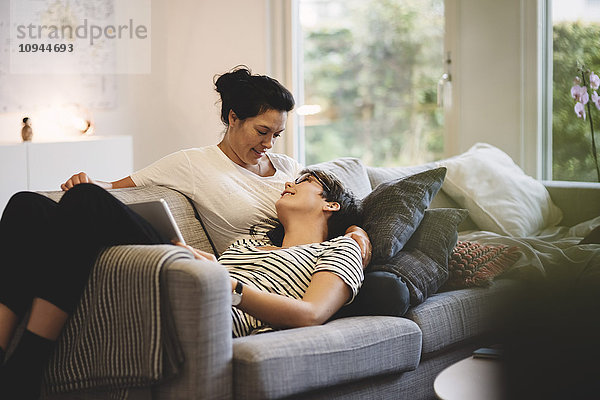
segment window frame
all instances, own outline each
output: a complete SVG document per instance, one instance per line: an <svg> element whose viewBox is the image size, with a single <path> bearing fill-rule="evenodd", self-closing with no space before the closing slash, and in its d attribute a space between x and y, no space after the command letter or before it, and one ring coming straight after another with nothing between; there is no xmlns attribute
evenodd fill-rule
<svg viewBox="0 0 600 400"><path fill-rule="evenodd" d="M299 46L300 29L299 14L299 0L267 0L272 27L269 33L271 50L267 64L271 66L281 64L281 60L273 62L276 56L277 46L271 38L278 36L290 38L288 56L280 69L288 71L289 80L279 80L292 90L296 102L296 108L304 103L304 87L302 65L300 58L302 54L302 50ZM304 166L305 162L305 136L304 125L300 123L302 117L292 111L289 117L284 142L276 149L285 149L285 153L293 157ZM453 44L456 38L456 18L459 0L444 0L444 11L446 15L445 24L444 54L454 53ZM451 109L445 109L444 116L444 150L447 154L455 140L451 140L457 130L456 105ZM284 31L276 27L281 24L276 18L284 17ZM282 13L277 10L282 8L286 11ZM457 104L453 99L452 104ZM277 74L272 75L277 78Z"/></svg>
<svg viewBox="0 0 600 400"><path fill-rule="evenodd" d="M525 129L524 133L533 131L537 133L535 142L524 142L525 153L535 153L537 157L527 157L524 161L526 166L535 166L536 178L547 181L554 181L553 174L553 31L552 0L539 0L532 2L521 0L522 11L523 43L522 47L524 64L523 84L525 112L523 120L526 128L537 128L535 129ZM531 101L536 100L536 110L531 107L527 111L528 95ZM532 86L532 81L537 82L537 89ZM531 169L525 171L532 173Z"/></svg>
<svg viewBox="0 0 600 400"><path fill-rule="evenodd" d="M520 0L521 16L521 146L522 150L519 162L527 174L543 180L552 180L552 31L551 0ZM299 58L303 51L298 46L298 36L300 32L298 0L266 0L269 25L268 32L267 73L279 80L292 91L298 105L302 105L304 100L302 65ZM293 112L289 115L286 133L275 147L275 151L288 154L303 164L305 160L304 129L297 114ZM445 153L452 155L457 153L458 133L460 122L460 86L453 86L453 107L446 110L444 131ZM460 0L445 0L444 4L446 17L445 53L450 52L455 60L461 56L456 42L459 36Z"/></svg>
<svg viewBox="0 0 600 400"><path fill-rule="evenodd" d="M520 0L521 28L521 127L520 138L522 151L519 163L527 173L541 180L552 180L552 29L551 0ZM268 44L267 60L268 74L276 78L292 91L298 106L304 103L304 95L302 67L300 61L302 50L298 45L298 39L300 32L298 0L265 0L269 22L267 36ZM304 129L300 121L302 117L293 112L289 116L285 135L277 143L274 150L292 156L301 163L305 163ZM444 147L447 156L456 155L458 151L460 120L460 85L453 85L452 107L445 110ZM445 0L445 54L450 53L455 60L460 60L460 47L457 42L460 35L460 0ZM461 76L453 74L453 78Z"/></svg>
<svg viewBox="0 0 600 400"><path fill-rule="evenodd" d="M552 180L552 174L552 30L552 26L547 23L551 20L551 14L550 0L520 0L521 54L521 127L520 138L522 150L520 164L526 173L540 180Z"/></svg>

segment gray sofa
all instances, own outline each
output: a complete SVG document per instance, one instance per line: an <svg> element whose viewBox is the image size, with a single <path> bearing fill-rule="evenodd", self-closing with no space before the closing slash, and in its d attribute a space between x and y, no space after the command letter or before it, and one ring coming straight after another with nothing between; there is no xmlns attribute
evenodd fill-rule
<svg viewBox="0 0 600 400"><path fill-rule="evenodd" d="M167 266L168 298L177 333L185 358L181 373L150 388L130 390L130 398L177 399L251 399L291 398L320 399L434 399L433 381L440 371L451 364L470 355L474 349L493 342L495 330L520 288L520 282L498 278L491 287L456 290L436 293L421 304L410 309L404 317L368 316L340 318L319 326L286 330L236 339L231 338L231 300L228 276L225 270L216 263L198 261L191 258L177 260ZM188 244L212 253L210 242L189 200L178 192L162 187L144 187L111 191L115 196L127 202L164 198L170 206ZM593 185L564 184L553 182L546 185L554 201L564 211L565 219L570 225L599 215L600 188ZM338 160L335 164L340 177L356 191L366 193L385 179L390 179L398 172L394 169L366 168L356 160ZM108 394L99 391L49 396L49 398L108 398ZM357 187L356 174L367 176L369 187ZM448 205L441 191L431 205ZM144 245L133 248L143 257ZM62 194L55 192L48 195L57 199ZM571 207L573 201L577 201L577 207Z"/></svg>

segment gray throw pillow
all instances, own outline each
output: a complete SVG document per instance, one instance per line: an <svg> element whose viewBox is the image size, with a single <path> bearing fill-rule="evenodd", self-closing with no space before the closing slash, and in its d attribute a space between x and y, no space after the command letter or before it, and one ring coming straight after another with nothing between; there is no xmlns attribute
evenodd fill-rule
<svg viewBox="0 0 600 400"><path fill-rule="evenodd" d="M442 185L446 172L446 167L440 167L403 178L383 183L373 190L362 202L362 227L367 233L372 244L372 263L378 263L385 262L395 256L405 245L418 227L429 204Z"/></svg>
<svg viewBox="0 0 600 400"><path fill-rule="evenodd" d="M423 252L439 264L447 267L449 258L457 242L458 236L458 227L468 215L468 210L464 209L448 208L438 208L425 210L424 216L418 228L404 247L405 250L417 249Z"/></svg>
<svg viewBox="0 0 600 400"><path fill-rule="evenodd" d="M369 266L369 271L385 271L399 276L407 285L410 297L410 304L414 306L421 303L434 293L445 283L449 276L448 267L448 260L457 241L457 226L468 216L468 211L463 209L430 209L425 211L424 216L418 228L402 250L391 259L383 263Z"/></svg>
<svg viewBox="0 0 600 400"><path fill-rule="evenodd" d="M371 270L389 272L398 276L405 282L408 288L411 306L415 306L426 300L431 294L435 293L438 289L448 279L448 270L425 254L416 248L411 250L403 250L399 252L391 259L381 264L372 266Z"/></svg>

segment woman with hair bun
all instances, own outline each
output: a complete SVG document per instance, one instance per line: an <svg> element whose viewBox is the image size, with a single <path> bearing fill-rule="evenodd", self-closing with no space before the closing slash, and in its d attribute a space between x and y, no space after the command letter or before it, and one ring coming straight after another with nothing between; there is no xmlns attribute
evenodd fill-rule
<svg viewBox="0 0 600 400"><path fill-rule="evenodd" d="M232 243L239 238L247 238L251 227L276 216L275 203L279 197L281 187L287 182L296 178L302 167L289 156L269 152L285 128L288 112L292 110L295 104L292 94L275 79L262 75L254 75L246 66L239 66L217 77L214 81L215 89L221 97L221 119L226 128L225 134L219 144L205 147L182 150L169 155L123 179L113 182L94 181L84 173L75 174L60 187L65 191L80 183L94 183L107 189L138 186L159 185L175 189L190 198L201 215L206 228L219 255ZM358 227L351 227L348 234L359 243L364 261L368 261L370 246L366 233Z"/></svg>

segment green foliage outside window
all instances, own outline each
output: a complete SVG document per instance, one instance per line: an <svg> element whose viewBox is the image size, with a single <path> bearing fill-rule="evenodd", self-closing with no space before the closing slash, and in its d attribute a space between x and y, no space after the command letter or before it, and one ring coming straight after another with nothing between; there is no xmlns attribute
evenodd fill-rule
<svg viewBox="0 0 600 400"><path fill-rule="evenodd" d="M562 22L553 25L553 95L552 146L552 179L556 180L577 181L597 181L596 172L592 150L589 121L585 121L576 117L573 106L574 102L570 93L574 78L578 75L577 62L585 65L597 74L600 73L600 25L591 23L571 22ZM594 126L600 128L600 111L592 107L592 113L585 118L593 118ZM600 140L600 136L596 132L596 144Z"/></svg>
<svg viewBox="0 0 600 400"><path fill-rule="evenodd" d="M443 73L444 12L442 0L363 0L327 1L303 0L300 6L313 7L321 17L320 23L303 29L305 104L320 104L322 112L304 117L305 133L306 163L310 164L343 156L360 157L367 165L380 166L415 164L440 159L443 155L443 110L437 107L437 81ZM328 20L322 16L327 14L327 7L334 7L334 16Z"/></svg>

